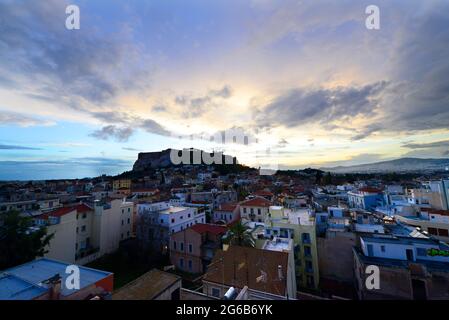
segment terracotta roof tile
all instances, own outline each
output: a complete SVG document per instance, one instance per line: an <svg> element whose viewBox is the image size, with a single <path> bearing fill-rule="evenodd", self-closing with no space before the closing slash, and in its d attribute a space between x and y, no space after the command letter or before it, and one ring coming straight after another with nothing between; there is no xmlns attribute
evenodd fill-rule
<svg viewBox="0 0 449 320"><path fill-rule="evenodd" d="M194 231L201 234L208 232L213 234L217 234L217 235L226 233L227 229L226 227L218 225L210 224L196 224L191 227L191 229Z"/></svg>
<svg viewBox="0 0 449 320"><path fill-rule="evenodd" d="M257 290L279 295L285 296L286 292L286 285L288 258L288 254L284 252L265 250L247 247L234 246L230 246L227 251L217 250L212 262L213 267L209 268L203 280L206 281L233 286L242 288L246 285L251 289ZM257 281L257 278L261 276L263 271L266 273L266 281ZM283 279L279 279L279 274L278 269L280 265L283 273Z"/></svg>
<svg viewBox="0 0 449 320"><path fill-rule="evenodd" d="M257 197L252 199L246 200L240 203L241 206L245 206L262 207L268 207L272 205L272 203L266 199L261 197Z"/></svg>

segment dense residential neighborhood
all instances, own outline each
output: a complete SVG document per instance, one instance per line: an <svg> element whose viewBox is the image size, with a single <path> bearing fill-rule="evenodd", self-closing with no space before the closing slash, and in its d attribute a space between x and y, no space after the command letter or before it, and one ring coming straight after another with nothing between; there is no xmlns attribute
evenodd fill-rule
<svg viewBox="0 0 449 320"><path fill-rule="evenodd" d="M308 316L374 317L382 320L394 310L403 318L428 318L445 309L449 298L449 0L16 0L0 0L0 304L2 315L21 318L106 318L161 317L181 319L249 318L294 320Z"/></svg>
<svg viewBox="0 0 449 320"><path fill-rule="evenodd" d="M449 206L449 181L444 172L436 172L428 176L412 173L395 176L360 174L333 174L314 169L291 171L279 171L274 175L260 175L257 169L232 164L224 175L223 168L204 164L153 167L149 166L114 177L102 176L90 179L17 182L2 182L0 186L0 220L3 225L10 223L6 216L15 215L30 222L27 233L45 232L48 238L41 253L12 266L2 259L3 269L0 278L0 299L140 299L212 299L235 298L252 300L351 299L449 299ZM75 265L81 267L81 287L73 292L64 290L64 266ZM378 268L381 287L373 289L366 286L370 265ZM151 283L159 281L158 292L150 292ZM113 257L130 256L121 261ZM136 260L141 268L133 270ZM147 285L149 290L136 290Z"/></svg>

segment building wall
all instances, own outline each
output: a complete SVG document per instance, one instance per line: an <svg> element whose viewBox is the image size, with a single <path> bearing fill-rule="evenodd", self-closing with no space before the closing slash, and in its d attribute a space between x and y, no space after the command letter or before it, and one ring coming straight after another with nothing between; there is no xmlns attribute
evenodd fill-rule
<svg viewBox="0 0 449 320"><path fill-rule="evenodd" d="M294 253L296 269L296 285L301 288L318 289L319 283L319 269L317 247L317 242L315 224L309 225L303 225L280 222L275 220L266 224L266 229L277 230L284 229L277 235L282 237L284 236L290 238L293 234L294 248ZM308 234L310 241L307 243L303 241L303 235ZM307 271L307 266L310 262L312 266L312 272ZM306 255L306 247L310 251L310 255ZM314 278L311 284L310 279Z"/></svg>
<svg viewBox="0 0 449 320"><path fill-rule="evenodd" d="M185 272L192 273L202 273L203 269L201 260L202 250L201 252L202 239L201 235L190 229L188 229L183 231L175 233L170 236L170 260L172 264L176 266L176 268ZM192 266L193 267L189 268L189 261L192 261ZM192 247L192 252L189 251L189 245L193 246ZM183 258L183 267L180 262ZM181 250L181 242L183 245L183 250ZM174 247L176 242L176 248Z"/></svg>
<svg viewBox="0 0 449 320"><path fill-rule="evenodd" d="M443 236L441 230L445 230L444 231L449 233L449 223L441 223L432 221L428 221L419 219L409 219L406 217L396 215L396 219L409 225L417 227L420 227L422 230L427 232L437 239L438 239L445 242L449 242L449 236Z"/></svg>
<svg viewBox="0 0 449 320"><path fill-rule="evenodd" d="M356 244L356 235L351 232L334 232L328 231L325 237L317 237L317 248L320 274L320 278L325 279L329 279L353 284L354 280L353 262L353 253L352 249Z"/></svg>
<svg viewBox="0 0 449 320"><path fill-rule="evenodd" d="M269 212L269 208L267 207L259 207L241 206L240 209L240 215L242 219L244 219L257 222L264 222L267 217ZM251 208L253 211L253 216L251 213ZM260 213L259 215L259 211L260 209Z"/></svg>
<svg viewBox="0 0 449 320"><path fill-rule="evenodd" d="M75 259L76 229L77 222L76 217L76 209L70 213L63 215L60 219L60 224L51 225L47 227L48 234L54 234L53 238L50 242L48 248L48 252L45 257L70 263L74 263Z"/></svg>

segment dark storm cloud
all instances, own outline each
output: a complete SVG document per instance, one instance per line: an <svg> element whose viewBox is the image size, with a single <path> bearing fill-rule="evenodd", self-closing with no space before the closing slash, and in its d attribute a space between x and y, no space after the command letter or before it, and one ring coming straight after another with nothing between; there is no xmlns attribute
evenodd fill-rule
<svg viewBox="0 0 449 320"><path fill-rule="evenodd" d="M80 30L70 31L65 28L65 8L69 4L65 1L47 0L49 1L0 1L0 67L1 83L5 82L16 83L16 89L27 91L32 95L36 92L35 97L48 100L69 102L62 105L82 109L82 103L88 103L100 105L112 99L122 90L140 87L141 79L149 74L144 66L133 67L132 60L136 51L134 47L122 36L112 37L106 34L99 33L99 29L88 26L88 15L83 16L83 23ZM124 68L124 60L130 63Z"/></svg>
<svg viewBox="0 0 449 320"><path fill-rule="evenodd" d="M380 82L362 87L342 87L334 89L293 89L277 97L263 109L256 112L255 117L258 124L264 127L278 126L281 125L292 128L307 123L318 123L327 124L336 120L349 119L362 114L364 115L375 114L378 104L378 95L386 86L387 82Z"/></svg>
<svg viewBox="0 0 449 320"><path fill-rule="evenodd" d="M106 140L113 139L118 142L127 142L133 133L133 129L129 127L127 127L119 128L113 125L108 125L110 126L106 126L99 130L97 130L91 133L90 136L101 140Z"/></svg>

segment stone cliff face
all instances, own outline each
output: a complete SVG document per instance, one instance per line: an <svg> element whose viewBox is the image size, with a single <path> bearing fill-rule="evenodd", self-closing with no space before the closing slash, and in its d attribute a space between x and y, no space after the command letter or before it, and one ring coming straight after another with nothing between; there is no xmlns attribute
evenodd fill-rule
<svg viewBox="0 0 449 320"><path fill-rule="evenodd" d="M178 152L180 150L171 149L167 149L162 151L156 152L147 152L138 154L138 158L133 167L133 171L142 171L151 168L165 168L173 165L170 157L172 150ZM222 163L237 163L237 159L230 156L220 154L222 158ZM193 153L196 152L200 153L201 155L206 152L201 150L191 149L185 149L184 151L190 152L190 163L194 163L193 157Z"/></svg>
<svg viewBox="0 0 449 320"><path fill-rule="evenodd" d="M141 171L150 168L163 168L172 165L170 158L171 149L167 149L159 152L147 152L138 154L138 158L133 167L133 171Z"/></svg>

